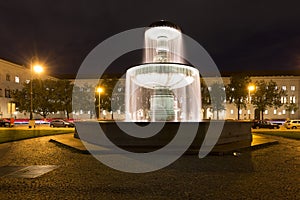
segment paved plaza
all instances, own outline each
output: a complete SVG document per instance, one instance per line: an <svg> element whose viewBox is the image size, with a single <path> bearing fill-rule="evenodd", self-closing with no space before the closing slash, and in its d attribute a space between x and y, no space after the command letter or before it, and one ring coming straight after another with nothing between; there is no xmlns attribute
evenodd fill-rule
<svg viewBox="0 0 300 200"><path fill-rule="evenodd" d="M143 174L133 174L116 171L102 164L91 155L73 151L49 141L59 136L48 136L9 143L0 144L0 165L1 169L15 168L21 168L25 171L30 169L34 166L50 166L51 170L44 174L34 178L6 175L0 172L0 199L273 199L300 199L300 190L299 186L300 178L300 141L270 136L264 136L280 143L249 151L244 151L234 155L216 156L212 155L200 160L196 155L185 155L171 165L161 170Z"/></svg>

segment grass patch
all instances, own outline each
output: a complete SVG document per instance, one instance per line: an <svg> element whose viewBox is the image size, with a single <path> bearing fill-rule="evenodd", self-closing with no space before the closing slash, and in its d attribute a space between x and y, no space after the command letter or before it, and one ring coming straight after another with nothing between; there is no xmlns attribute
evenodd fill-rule
<svg viewBox="0 0 300 200"><path fill-rule="evenodd" d="M252 133L256 133L261 134L271 135L283 137L293 139L300 140L300 131L282 131L278 130L270 131L259 131L255 130L257 131L252 131Z"/></svg>
<svg viewBox="0 0 300 200"><path fill-rule="evenodd" d="M39 129L27 129L29 130L23 129L7 129L3 130L0 130L0 143L15 141L32 138L44 136L47 136L61 134L70 133L74 132L74 129L56 129L58 130L52 129L45 129L47 130Z"/></svg>

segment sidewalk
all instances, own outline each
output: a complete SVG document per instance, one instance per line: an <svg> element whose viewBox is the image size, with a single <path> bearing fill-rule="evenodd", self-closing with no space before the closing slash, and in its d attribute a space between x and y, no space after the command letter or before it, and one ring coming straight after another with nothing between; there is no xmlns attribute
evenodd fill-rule
<svg viewBox="0 0 300 200"><path fill-rule="evenodd" d="M268 138L259 135L253 134L253 138L250 148L247 143L243 142L238 142L215 146L211 152L210 151L210 155L223 155L232 154L240 151L251 150L265 147L271 145L278 144L278 141ZM85 147L81 141L80 139L74 138L74 134L66 134L62 135L58 135L51 137L50 142L52 142L62 146L70 149L73 151L84 154L89 154L89 152ZM198 154L198 150L190 150L185 154Z"/></svg>

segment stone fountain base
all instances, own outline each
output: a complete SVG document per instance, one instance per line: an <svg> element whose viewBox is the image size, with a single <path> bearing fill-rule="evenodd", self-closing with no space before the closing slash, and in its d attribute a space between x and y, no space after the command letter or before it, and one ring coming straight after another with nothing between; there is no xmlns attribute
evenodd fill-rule
<svg viewBox="0 0 300 200"><path fill-rule="evenodd" d="M147 138L139 138L133 137L125 133L118 127L117 123L109 121L104 121L99 123L97 122L77 122L76 126L79 132L79 136L81 140L97 145L110 147L105 142L101 140L98 134L96 134L96 127L100 125L102 129L108 139L116 145L124 149L127 149L131 151L138 152L148 152L156 150L165 146L173 139L176 134L181 123L185 126L194 126L198 124L198 130L196 136L193 141L188 150L200 149L201 145L207 145L203 143L210 122L212 126L216 125L222 122L216 121L190 122L166 122L164 126L159 133L151 137ZM251 126L251 122L226 121L220 136L217 141L216 145L233 144L233 145L237 143L242 142L250 147L252 141ZM130 128L130 124L134 125L145 126L150 123L144 122L117 122L120 123L126 123L125 125ZM156 126L160 126L162 122L155 122ZM188 136L189 132L186 133Z"/></svg>

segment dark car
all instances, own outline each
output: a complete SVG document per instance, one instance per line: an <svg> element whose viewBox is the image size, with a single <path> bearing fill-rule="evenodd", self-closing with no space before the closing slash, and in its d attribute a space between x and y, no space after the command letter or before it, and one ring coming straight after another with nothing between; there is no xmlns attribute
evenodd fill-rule
<svg viewBox="0 0 300 200"><path fill-rule="evenodd" d="M75 127L74 123L68 122L64 120L60 120L60 119L58 120L52 120L50 123L50 127Z"/></svg>
<svg viewBox="0 0 300 200"><path fill-rule="evenodd" d="M3 127L11 127L11 124L9 120L5 119L0 119L0 126Z"/></svg>
<svg viewBox="0 0 300 200"><path fill-rule="evenodd" d="M281 127L277 124L273 124L268 121L257 120L259 121L254 121L252 125L252 128L256 129L263 128L275 129L279 129Z"/></svg>

